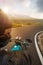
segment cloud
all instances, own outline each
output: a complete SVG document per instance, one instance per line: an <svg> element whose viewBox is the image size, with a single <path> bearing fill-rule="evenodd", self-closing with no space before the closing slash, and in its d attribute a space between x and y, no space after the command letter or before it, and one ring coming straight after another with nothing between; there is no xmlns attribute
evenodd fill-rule
<svg viewBox="0 0 43 65"><path fill-rule="evenodd" d="M43 12L43 0L37 0L37 3L36 3L38 11L41 12Z"/></svg>
<svg viewBox="0 0 43 65"><path fill-rule="evenodd" d="M7 8L5 7L9 8L8 11L8 16L9 14L13 15L17 14L18 15L26 15L31 17L42 18L43 18L43 14L42 16L43 12L43 0L0 0L0 8L5 9Z"/></svg>

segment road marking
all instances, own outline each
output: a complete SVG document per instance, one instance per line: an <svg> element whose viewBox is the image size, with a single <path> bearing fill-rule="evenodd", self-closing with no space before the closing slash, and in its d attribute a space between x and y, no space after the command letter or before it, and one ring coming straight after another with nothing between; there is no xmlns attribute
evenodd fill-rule
<svg viewBox="0 0 43 65"><path fill-rule="evenodd" d="M39 31L41 32L36 33L35 37L34 37L36 49L39 57L42 65L43 65L43 57L38 46L37 42L37 38L38 34L43 33L43 31Z"/></svg>

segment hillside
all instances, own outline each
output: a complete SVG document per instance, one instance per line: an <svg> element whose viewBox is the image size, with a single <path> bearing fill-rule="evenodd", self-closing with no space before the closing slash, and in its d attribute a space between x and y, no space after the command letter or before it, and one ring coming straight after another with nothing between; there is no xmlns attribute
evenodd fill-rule
<svg viewBox="0 0 43 65"><path fill-rule="evenodd" d="M11 18L13 28L14 27L18 26L17 27L28 25L43 25L43 19L29 19L25 18L27 19L23 18L25 19L19 18L21 19L15 18L17 19L13 18L14 19Z"/></svg>
<svg viewBox="0 0 43 65"><path fill-rule="evenodd" d="M24 16L20 17L21 16L15 17L10 17L9 19L9 15L8 17L0 8L0 26L1 24L0 29L2 28L2 29L10 27L12 21L12 27L15 27L13 28L18 27L29 25L43 25L43 19L37 19L29 17Z"/></svg>

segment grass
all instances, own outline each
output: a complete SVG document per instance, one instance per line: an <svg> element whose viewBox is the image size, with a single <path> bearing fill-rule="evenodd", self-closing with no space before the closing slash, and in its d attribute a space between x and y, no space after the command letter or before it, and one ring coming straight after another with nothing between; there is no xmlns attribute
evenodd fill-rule
<svg viewBox="0 0 43 65"><path fill-rule="evenodd" d="M43 20L39 19L41 20L37 19L32 19L34 20L26 19L13 19L11 20L12 22L12 27L15 27L13 28L18 27L22 27L28 25L42 25L43 27Z"/></svg>

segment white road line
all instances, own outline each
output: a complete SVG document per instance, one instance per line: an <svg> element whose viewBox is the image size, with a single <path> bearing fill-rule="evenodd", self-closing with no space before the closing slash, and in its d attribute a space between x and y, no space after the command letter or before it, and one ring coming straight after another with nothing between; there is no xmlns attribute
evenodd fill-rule
<svg viewBox="0 0 43 65"><path fill-rule="evenodd" d="M38 34L43 33L43 31L41 31L37 33L36 34L34 38L36 49L40 60L42 65L43 65L43 57L38 46L37 42L37 38Z"/></svg>

